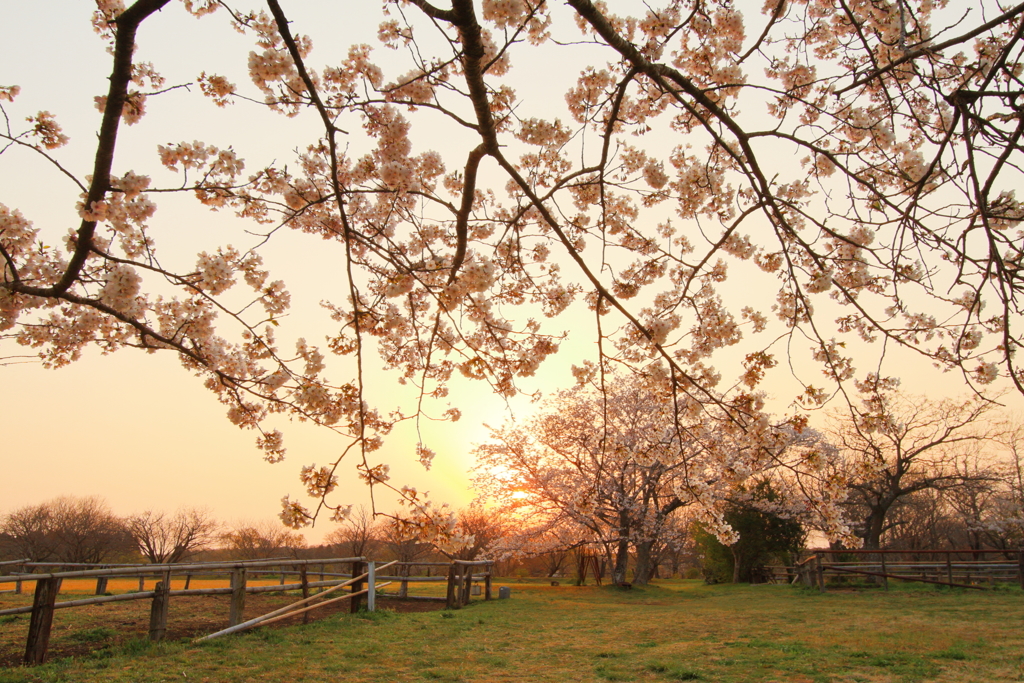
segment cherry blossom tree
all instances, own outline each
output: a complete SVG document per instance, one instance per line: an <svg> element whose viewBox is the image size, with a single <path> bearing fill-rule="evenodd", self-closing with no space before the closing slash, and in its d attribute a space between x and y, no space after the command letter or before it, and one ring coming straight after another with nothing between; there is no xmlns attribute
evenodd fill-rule
<svg viewBox="0 0 1024 683"><path fill-rule="evenodd" d="M1019 366L1023 206L1013 194L1020 179L1022 6L980 0L963 12L937 0L769 0L760 14L729 0L668 0L656 5L568 0L565 7L540 0L387 0L377 36L359 36L343 60L321 65L314 55L314 40L338 41L338 27L292 24L281 0L248 10L232 0L98 0L93 26L111 50L109 89L95 98L101 113L92 168L78 171L61 163L67 138L52 113L19 110L20 83L0 86L5 158L34 153L81 190L72 229L36 224L14 206L0 204L0 331L10 343L35 349L48 368L74 362L87 347L172 352L226 405L231 421L254 432L267 460L284 458L285 442L271 419L280 414L333 429L345 443L328 463L304 467L302 480L313 506L286 497L281 519L298 528L326 509L340 521L352 507L331 497L345 457L369 485L400 489L414 521L438 517L417 491L390 483L389 465L376 454L397 420L439 416L429 399L445 397L453 375L484 381L501 396L514 396L563 340L558 316L588 309L596 351L576 367L577 378L603 386L610 363L627 366L671 398L677 445L692 444L723 432L757 463L771 456L773 433L758 389L787 353L805 405L815 408L846 392L894 346L922 354L978 391L999 379L1024 390ZM155 151L153 168L126 168L119 158L118 135L161 104L161 67L134 59L137 30L180 8L252 37L247 86L230 74L199 73L195 106L256 106L317 122L319 133L291 145L297 157L249 170L230 140L168 143ZM276 340L291 299L286 282L273 278L261 259L289 229L333 245L346 286L323 294L338 331L320 345L297 335L293 351ZM161 192L188 192L210 209L249 218L259 235L248 246L203 250L187 263L162 260L151 224ZM420 393L412 408L397 410L365 380L371 352ZM540 70L566 101L518 95ZM456 132L440 151L420 134L442 125ZM342 357L343 378L331 377L327 353ZM428 467L434 452L421 442L415 456ZM435 533L454 534L443 519Z"/></svg>
<svg viewBox="0 0 1024 683"><path fill-rule="evenodd" d="M485 499L495 501L501 509L524 520L524 528L517 535L532 551L535 537L549 541L562 535L597 542L608 548L614 582L625 583L631 550L635 553L634 583L647 583L655 567L655 550L663 543L680 543L685 539L672 534L680 528L671 524L673 514L685 507L724 538L730 536L721 501L745 494L752 479L773 471L800 474L794 463L805 459L802 448L795 459L789 452L795 441L787 430L777 429L772 449L711 433L715 425L688 424L679 429L671 393L658 394L659 385L645 380L614 376L614 388L605 393L586 386L564 391L551 399L547 410L533 419L493 431L491 441L477 448L479 465L475 482ZM802 511L806 497L792 491L788 504ZM679 433L691 435L688 441L680 442Z"/></svg>

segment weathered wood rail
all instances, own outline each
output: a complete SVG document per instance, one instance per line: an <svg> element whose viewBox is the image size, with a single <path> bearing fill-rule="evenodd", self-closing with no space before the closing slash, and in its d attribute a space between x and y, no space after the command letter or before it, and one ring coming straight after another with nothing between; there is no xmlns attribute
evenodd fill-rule
<svg viewBox="0 0 1024 683"><path fill-rule="evenodd" d="M813 549L811 555L786 571L793 583L799 582L824 592L829 579L842 580L860 576L877 580L887 590L889 579L953 587L982 590L997 583L1018 583L1024 590L1024 550L975 550L971 549L929 550L849 550ZM993 555L1000 556L998 560L983 560L978 558ZM852 556L857 559L838 560L836 556Z"/></svg>
<svg viewBox="0 0 1024 683"><path fill-rule="evenodd" d="M359 612L365 597L368 612L375 609L378 590L386 597L443 601L450 610L469 604L471 594L480 594L475 582L483 582L485 600L491 600L493 563L489 561L455 561L446 563L392 562L382 565L362 557L301 560L278 558L268 560L136 565L117 565L34 573L41 569L89 566L17 561L4 563L3 570L19 566L26 571L0 575L0 586L15 583L14 592L21 593L23 582L35 582L33 604L0 610L0 616L31 613L24 659L25 664L39 664L45 660L55 610L130 600L151 599L149 634L150 640L162 640L166 633L169 600L176 596L230 595L229 627L213 635L220 635L268 624L301 613L305 624L311 610L342 600L350 600L350 612ZM246 594L300 590L303 600L280 610L243 622ZM65 579L96 579L96 596L58 602L57 597ZM407 584L416 582L447 582L446 596L409 596ZM112 595L106 592L109 578L137 578L140 590ZM228 580L229 587L189 588L192 577L215 577ZM411 576L410 569L417 566L434 566L447 568L446 576ZM277 585L249 585L259 574L281 575ZM389 596L380 589L396 580L402 586L397 594ZM185 589L172 589L172 579L185 576ZM348 593L325 600L323 596L348 587ZM394 575L380 575L377 571L392 567L398 570ZM145 590L146 579L157 581L153 589ZM344 564L351 568L346 574L337 570ZM285 582L290 577L298 577L298 582Z"/></svg>

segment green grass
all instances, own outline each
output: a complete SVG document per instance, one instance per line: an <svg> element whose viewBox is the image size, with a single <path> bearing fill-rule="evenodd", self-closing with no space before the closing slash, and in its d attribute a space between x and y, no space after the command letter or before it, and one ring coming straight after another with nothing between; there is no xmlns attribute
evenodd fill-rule
<svg viewBox="0 0 1024 683"><path fill-rule="evenodd" d="M108 641L116 635L116 631L112 628L106 627L98 627L94 628L74 631L68 636L69 640L80 643L100 643L104 641Z"/></svg>
<svg viewBox="0 0 1024 683"><path fill-rule="evenodd" d="M705 586L698 582L676 581L625 592L611 588L513 584L512 599L474 604L462 610L402 614L384 613L335 616L304 626L262 630L196 645L186 641L152 644L141 638L77 658L54 661L40 667L0 670L0 683L26 683L207 681L213 683L287 680L291 683L343 680L356 683L376 681L639 682L704 681L720 683L950 683L1024 681L1024 593L1019 591L977 592L902 590L816 593L782 586ZM103 640L102 626L77 638ZM2 627L22 629L21 622Z"/></svg>

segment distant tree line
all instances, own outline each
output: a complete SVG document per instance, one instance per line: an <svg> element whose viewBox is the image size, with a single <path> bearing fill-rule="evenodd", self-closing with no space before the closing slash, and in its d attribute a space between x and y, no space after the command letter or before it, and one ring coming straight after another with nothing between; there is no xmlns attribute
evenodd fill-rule
<svg viewBox="0 0 1024 683"><path fill-rule="evenodd" d="M215 519L206 508L184 507L172 513L150 510L126 516L117 516L102 498L63 496L42 503L25 506L0 515L0 557L7 559L26 559L37 562L86 563L90 564L124 562L174 563L200 558L209 559L218 555L242 559L293 556L307 544L301 535L274 522L246 522L229 526Z"/></svg>

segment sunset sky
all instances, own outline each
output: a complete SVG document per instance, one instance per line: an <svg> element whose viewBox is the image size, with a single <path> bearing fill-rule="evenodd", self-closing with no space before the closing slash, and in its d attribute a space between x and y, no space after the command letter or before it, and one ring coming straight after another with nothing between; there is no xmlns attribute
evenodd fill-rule
<svg viewBox="0 0 1024 683"><path fill-rule="evenodd" d="M224 418L225 408L168 353L148 355L128 349L106 357L93 350L78 362L58 370L44 370L25 348L4 342L0 354L8 362L0 368L0 513L65 494L102 496L119 513L207 505L216 517L227 522L273 518L284 494L301 494L297 473L302 465L332 461L343 444L337 437L308 425L286 425L289 458L277 465L265 464L254 446L255 434L238 430ZM81 178L88 173L94 149L91 143L100 118L92 98L104 92L110 60L89 22L92 4L83 0L54 0L44 3L8 3L3 10L7 32L0 46L0 85L21 85L21 95L8 110L21 118L42 110L51 110L72 140L56 157ZM222 110L202 101L195 85L191 93L181 88L152 99L147 116L135 127L122 127L115 169L159 174L155 145L194 139L236 148L252 169L289 155L315 138L316 122L308 115L289 120L251 105L241 125L239 105ZM431 410L439 415L449 402L463 411L461 422L424 425L425 442L438 453L429 473L416 462L414 425L401 425L385 446L380 458L391 464L394 482L430 491L434 500L462 508L474 497L468 486L472 445L487 438L486 422L496 426L513 414L522 415L535 408L525 399L506 405L484 386L459 378L447 400ZM140 59L153 61L170 86L192 82L202 70L229 74L245 89L244 63L252 42L225 27L225 15L195 20L176 1L145 25L139 36ZM343 299L338 252L315 238L284 234L264 255L274 277L286 279L294 302L287 330L319 344L334 328L318 304L323 298ZM58 236L76 224L77 188L30 154L11 151L0 157L0 203L19 209L38 226L57 226L47 234ZM252 227L225 213L213 214L186 198L160 196L156 222L159 253L168 261L194 259L197 251L228 242L242 249L242 230ZM353 42L374 42L380 4L303 1L287 7L296 32L313 34L315 65L338 62ZM549 392L572 384L571 364L594 350L592 317L578 310L556 321L553 328L572 332L559 353L524 388ZM938 375L920 359L893 354L887 371L904 375L906 390L933 396L963 394L967 389L957 375ZM370 387L407 408L412 398L372 355L367 362ZM561 96L535 76L544 65L522 65L522 91L561 107ZM772 378L778 413L787 411L796 386L783 367ZM340 501L368 504L366 489L344 468ZM450 145L462 156L459 142L436 131L432 145ZM335 360L330 378L341 382L351 370ZM317 25L344 27L346 34L318 35ZM332 525L325 519L309 537L317 541ZM1015 394L1007 402L1019 410L1023 403ZM385 497L379 506L390 510L393 503ZM753 299L765 293L738 292ZM746 3L760 10L762 0Z"/></svg>

